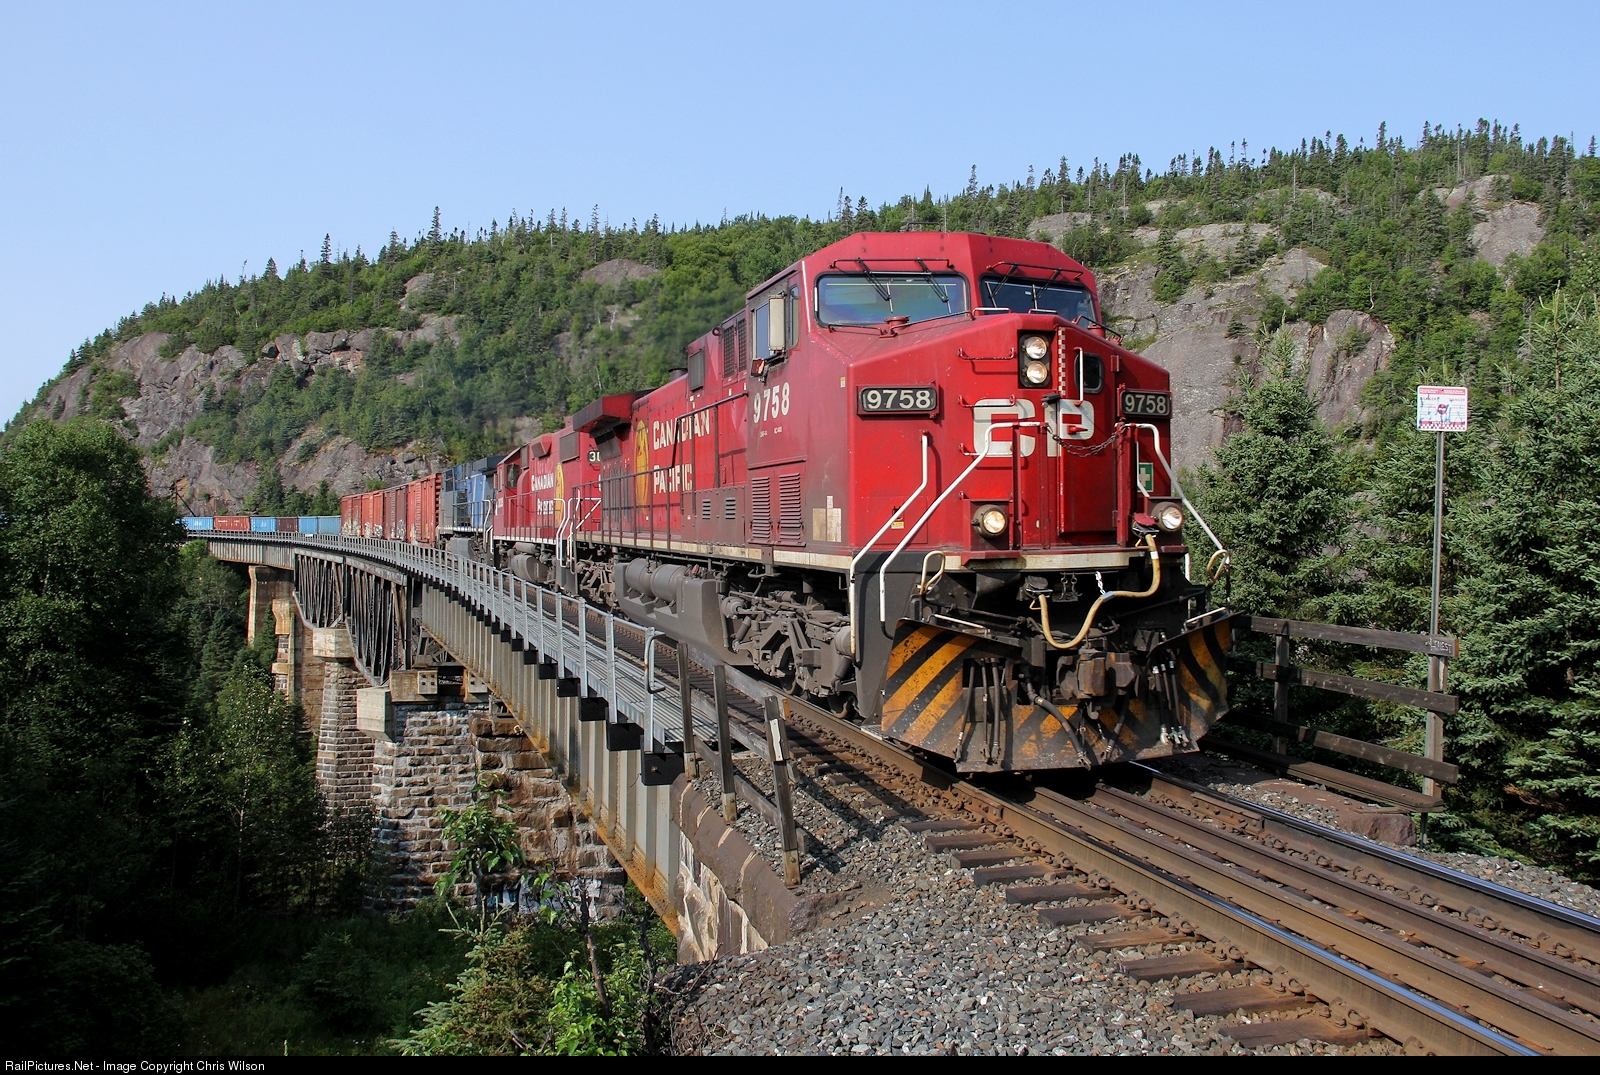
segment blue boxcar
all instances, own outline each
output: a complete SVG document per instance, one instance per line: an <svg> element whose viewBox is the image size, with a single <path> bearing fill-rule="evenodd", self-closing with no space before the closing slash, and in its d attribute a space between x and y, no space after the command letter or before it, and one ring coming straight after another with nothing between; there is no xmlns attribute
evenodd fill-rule
<svg viewBox="0 0 1600 1075"><path fill-rule="evenodd" d="M277 521L276 517L250 517L250 530L253 532L275 532L277 529Z"/></svg>
<svg viewBox="0 0 1600 1075"><path fill-rule="evenodd" d="M194 531L208 531L214 529L214 517L203 517L187 516L182 518L182 523L185 530Z"/></svg>
<svg viewBox="0 0 1600 1075"><path fill-rule="evenodd" d="M340 531L340 516L305 516L298 518L298 532L307 535L338 535Z"/></svg>

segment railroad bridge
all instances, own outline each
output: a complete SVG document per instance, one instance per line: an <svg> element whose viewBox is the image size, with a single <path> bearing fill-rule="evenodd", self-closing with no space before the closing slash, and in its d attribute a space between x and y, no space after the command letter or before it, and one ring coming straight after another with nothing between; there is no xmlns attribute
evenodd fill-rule
<svg viewBox="0 0 1600 1075"><path fill-rule="evenodd" d="M625 872L678 937L682 956L696 960L757 950L804 929L816 912L723 817L730 804L711 805L685 778L685 766L722 763L730 784L739 783L723 744L768 753L771 735L782 735L776 692L730 668L714 667L652 630L482 563L435 549L365 538L270 533L210 534L211 555L250 567L249 630L277 635L277 686L301 701L317 736L317 776L332 809L352 816L371 813L380 862L376 907L404 907L427 894L448 863L437 811L468 804L478 781L504 791L531 860L588 882L591 895L614 902Z"/></svg>
<svg viewBox="0 0 1600 1075"><path fill-rule="evenodd" d="M1175 996L1194 1013L1289 1011L1282 1020L1226 1027L1238 1044L1357 1040L1370 1028L1412 1049L1453 1054L1597 1053L1600 1034L1600 920L1154 770L1101 779L1080 799L1038 784L1022 795L967 781L632 622L467 558L417 545L354 537L245 532L207 535L213 556L250 566L250 631L277 635L279 684L315 716L318 776L333 809L371 818L381 859L374 905L401 908L426 894L446 867L439 810L468 803L480 781L505 791L530 859L589 882L591 896L614 899L625 872L675 932L685 961L743 953L793 939L824 917L826 894L801 895L798 836L790 794L797 756L822 742L802 728L788 744L788 715L844 744L832 757L870 759L894 783L937 791L931 816L901 824L972 871L972 885L1026 882L1005 893L1005 903L1033 906L1048 927L1109 923L1154 925L1077 938L1100 949L1142 946L1146 957L1118 963L1119 972L1142 981L1248 972L1272 980ZM1285 642L1293 634L1428 652L1450 640L1256 618L1247 627L1279 637L1279 662L1265 667L1281 687L1291 676L1332 689L1446 709L1453 697L1294 669ZM1331 747L1444 780L1455 775L1443 762L1330 736ZM764 855L733 824L740 800L759 814L782 848ZM734 769L735 750L751 750L771 764L770 795ZM724 801L709 803L689 777L708 765ZM1327 787L1361 778L1331 770L1313 775ZM1297 725L1266 719L1262 731L1297 735ZM1436 800L1408 791L1415 810Z"/></svg>

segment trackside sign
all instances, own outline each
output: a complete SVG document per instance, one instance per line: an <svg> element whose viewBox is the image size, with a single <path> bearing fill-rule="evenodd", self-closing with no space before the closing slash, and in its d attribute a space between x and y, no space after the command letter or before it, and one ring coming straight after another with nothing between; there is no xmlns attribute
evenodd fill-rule
<svg viewBox="0 0 1600 1075"><path fill-rule="evenodd" d="M1442 386L1417 386L1417 427L1420 432L1465 432L1468 425L1468 389L1464 387Z"/></svg>

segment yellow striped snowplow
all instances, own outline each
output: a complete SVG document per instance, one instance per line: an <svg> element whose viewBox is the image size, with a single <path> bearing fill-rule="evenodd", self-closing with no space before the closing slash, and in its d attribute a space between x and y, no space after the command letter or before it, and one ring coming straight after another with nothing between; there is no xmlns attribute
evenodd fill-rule
<svg viewBox="0 0 1600 1075"><path fill-rule="evenodd" d="M902 620L897 627L884 684L881 731L888 738L955 761L958 771L1006 771L1089 767L1192 751L1197 741L1228 712L1225 667L1232 636L1230 618L1223 616L1161 643L1145 654L1111 654L1078 660L1102 662L1069 683L1090 683L1089 693L1037 686L1037 674L1014 646L919 621Z"/></svg>

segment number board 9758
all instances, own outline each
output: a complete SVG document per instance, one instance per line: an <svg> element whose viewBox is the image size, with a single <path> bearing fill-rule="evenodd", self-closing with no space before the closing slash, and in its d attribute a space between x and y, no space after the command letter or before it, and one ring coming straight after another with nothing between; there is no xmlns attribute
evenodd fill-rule
<svg viewBox="0 0 1600 1075"><path fill-rule="evenodd" d="M1166 418L1171 416L1171 396L1169 392L1125 389L1119 393L1119 407L1123 417L1153 418Z"/></svg>
<svg viewBox="0 0 1600 1075"><path fill-rule="evenodd" d="M858 390L858 411L862 414L931 414L938 410L938 393L936 385L920 385L916 386L885 386L863 387Z"/></svg>

